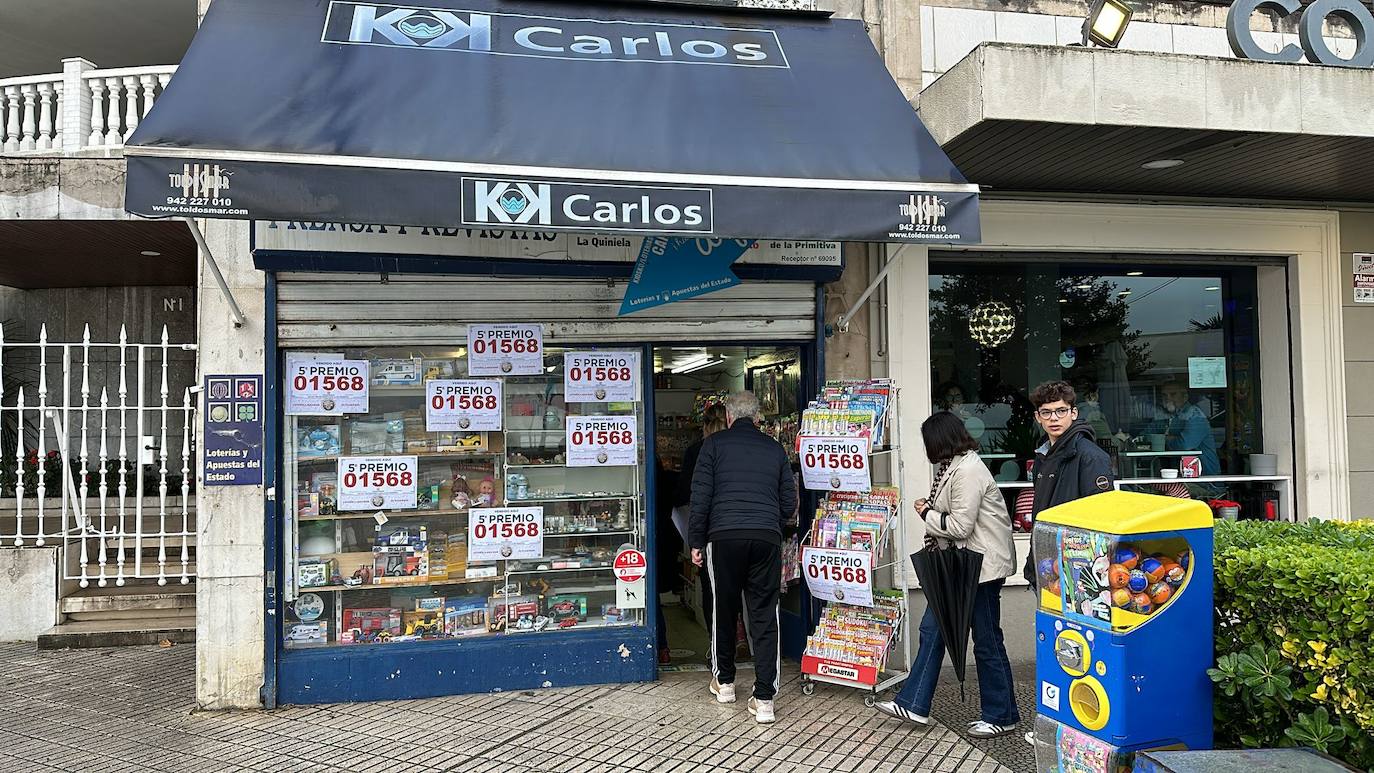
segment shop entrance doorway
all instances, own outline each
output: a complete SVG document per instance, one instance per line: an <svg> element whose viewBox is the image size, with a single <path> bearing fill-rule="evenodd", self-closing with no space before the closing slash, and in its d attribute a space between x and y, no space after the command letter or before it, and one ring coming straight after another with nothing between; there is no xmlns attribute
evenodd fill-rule
<svg viewBox="0 0 1374 773"><path fill-rule="evenodd" d="M691 464L706 432L716 430L713 420L724 409L713 409L730 391L751 390L758 396L764 416L760 428L780 442L795 458L795 438L801 412L815 383L806 347L796 345L684 346L654 346L653 351L654 473L652 516L655 520L657 580L660 605L660 670L709 670L711 602L709 577L692 563L685 539L690 497ZM801 521L809 521L811 501L803 494L802 503L783 531L782 650L785 656L799 653L804 645L806 600L795 571ZM752 660L741 619L727 623L737 628L738 662L746 665Z"/></svg>

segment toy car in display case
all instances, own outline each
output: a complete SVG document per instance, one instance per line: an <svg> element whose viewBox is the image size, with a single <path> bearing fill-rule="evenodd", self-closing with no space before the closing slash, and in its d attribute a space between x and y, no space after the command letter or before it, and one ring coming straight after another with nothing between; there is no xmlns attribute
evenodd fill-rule
<svg viewBox="0 0 1374 773"><path fill-rule="evenodd" d="M376 366L372 373L372 383L379 386L396 385L411 385L419 383L420 377L418 364L413 360L383 360L376 363Z"/></svg>

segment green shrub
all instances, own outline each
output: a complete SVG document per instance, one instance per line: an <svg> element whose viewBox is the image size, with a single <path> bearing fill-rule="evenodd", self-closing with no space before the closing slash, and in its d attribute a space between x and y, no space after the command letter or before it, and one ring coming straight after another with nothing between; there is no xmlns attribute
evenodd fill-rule
<svg viewBox="0 0 1374 773"><path fill-rule="evenodd" d="M1374 524L1319 522L1300 523L1218 522L1216 532L1216 667L1208 672L1218 687L1215 700L1216 741L1219 746L1313 746L1363 769L1374 769Z"/></svg>

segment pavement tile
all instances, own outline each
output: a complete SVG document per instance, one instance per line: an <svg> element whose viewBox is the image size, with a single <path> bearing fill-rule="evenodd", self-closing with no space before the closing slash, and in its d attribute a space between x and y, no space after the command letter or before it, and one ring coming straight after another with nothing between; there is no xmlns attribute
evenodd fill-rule
<svg viewBox="0 0 1374 773"><path fill-rule="evenodd" d="M1028 747L1017 738L974 742L960 735L965 717L976 716L976 707L949 700L954 686L940 684L933 713L955 729L938 724L927 728L895 723L863 706L859 693L821 685L813 696L800 696L797 672L787 668L778 702L779 722L764 727L753 722L742 704L716 705L705 692L705 674L667 674L659 682L455 696L423 700L293 707L247 712L194 712L194 646L39 652L30 644L0 644L0 686L9 696L0 709L0 770L21 769L28 773L189 773L386 771L476 773L604 773L609 770L678 773L713 770L846 773L929 772L1007 773L1034 770ZM1033 678L1017 673L1018 699L1033 700ZM1032 716L1033 703L1022 702L1023 716Z"/></svg>

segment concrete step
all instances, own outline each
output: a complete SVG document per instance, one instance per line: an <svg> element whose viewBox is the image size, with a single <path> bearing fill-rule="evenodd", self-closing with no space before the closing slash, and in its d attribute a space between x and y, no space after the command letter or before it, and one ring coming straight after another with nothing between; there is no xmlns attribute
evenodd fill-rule
<svg viewBox="0 0 1374 773"><path fill-rule="evenodd" d="M188 609L194 610L196 598L196 586L194 582L181 586L178 578L163 586L158 586L155 581L140 580L138 584L130 584L120 587L112 585L102 588L92 585L60 600L61 612L71 616L73 620L92 619L94 615L113 617L156 614Z"/></svg>
<svg viewBox="0 0 1374 773"><path fill-rule="evenodd" d="M37 643L38 649L85 648L158 644L164 641L175 643L189 643L195 641L195 617L194 610L174 615L158 616L147 616L134 620L121 619L77 621L59 624L38 637Z"/></svg>

